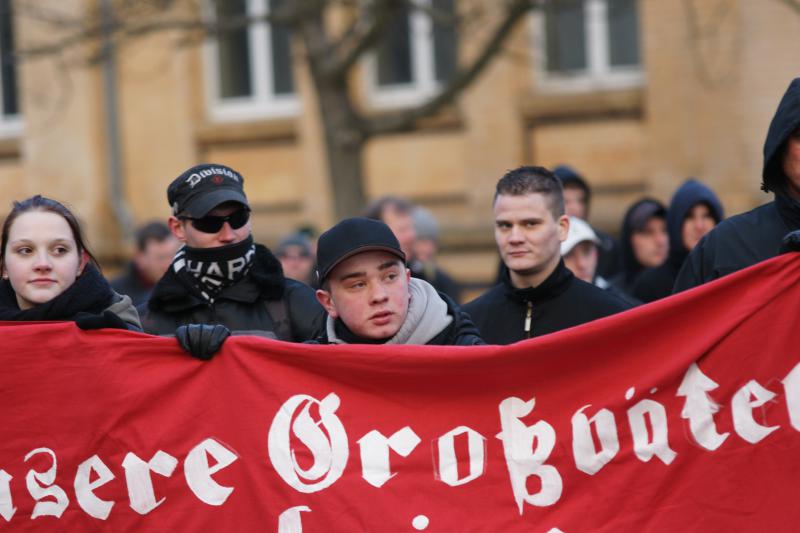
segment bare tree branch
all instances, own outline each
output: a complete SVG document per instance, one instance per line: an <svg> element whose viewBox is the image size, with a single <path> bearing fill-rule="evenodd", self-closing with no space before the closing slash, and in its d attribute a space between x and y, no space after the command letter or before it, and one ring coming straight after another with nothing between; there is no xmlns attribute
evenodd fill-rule
<svg viewBox="0 0 800 533"><path fill-rule="evenodd" d="M506 9L503 19L496 27L478 55L466 68L459 69L448 84L435 96L417 107L375 117L363 119L364 133L368 136L406 131L412 128L419 119L432 115L454 100L456 96L480 74L484 68L500 49L513 28L520 19L536 3L529 0L513 0Z"/></svg>
<svg viewBox="0 0 800 533"><path fill-rule="evenodd" d="M323 73L326 77L336 78L344 76L349 69L357 62L364 52L375 46L388 26L390 21L400 8L406 3L402 0L375 0L363 9L334 47L334 59L324 66Z"/></svg>
<svg viewBox="0 0 800 533"><path fill-rule="evenodd" d="M796 0L779 0L779 1L787 6L792 9L799 14L800 14L800 1Z"/></svg>

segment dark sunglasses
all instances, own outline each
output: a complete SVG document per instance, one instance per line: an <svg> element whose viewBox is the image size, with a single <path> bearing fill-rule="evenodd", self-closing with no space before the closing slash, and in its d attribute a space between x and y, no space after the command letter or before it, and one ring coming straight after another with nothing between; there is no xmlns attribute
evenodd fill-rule
<svg viewBox="0 0 800 533"><path fill-rule="evenodd" d="M216 233L221 230L225 222L228 222L231 228L235 230L241 228L248 222L250 214L249 210L245 208L241 208L226 216L219 216L207 215L201 218L193 218L185 216L179 217L184 220L189 220L194 228L199 231L205 233Z"/></svg>

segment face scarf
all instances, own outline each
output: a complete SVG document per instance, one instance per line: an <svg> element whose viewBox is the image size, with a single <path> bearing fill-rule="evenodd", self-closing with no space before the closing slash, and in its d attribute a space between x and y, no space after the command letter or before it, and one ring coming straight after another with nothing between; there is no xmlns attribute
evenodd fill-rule
<svg viewBox="0 0 800 533"><path fill-rule="evenodd" d="M0 320L17 321L71 320L80 312L86 312L98 314L111 305L114 293L108 283L94 265L89 262L84 269L83 273L77 277L74 283L63 292L48 301L25 310L19 309L15 293L8 280L0 281Z"/></svg>
<svg viewBox="0 0 800 533"><path fill-rule="evenodd" d="M240 281L249 271L255 256L255 245L251 234L244 240L238 243L214 248L194 248L184 245L176 254L172 264L173 271L191 286L197 295L212 305L222 290Z"/></svg>

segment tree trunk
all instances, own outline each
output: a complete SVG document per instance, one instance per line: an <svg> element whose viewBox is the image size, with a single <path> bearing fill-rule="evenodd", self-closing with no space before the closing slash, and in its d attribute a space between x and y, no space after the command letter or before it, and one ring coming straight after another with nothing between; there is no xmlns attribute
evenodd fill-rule
<svg viewBox="0 0 800 533"><path fill-rule="evenodd" d="M366 139L360 121L351 101L346 74L332 76L326 70L331 59L330 54L331 46L320 12L306 19L300 27L306 51L306 58L316 93L325 142L328 175L333 200L334 214L337 220L359 214L363 211L366 200L364 185L362 154Z"/></svg>
<svg viewBox="0 0 800 533"><path fill-rule="evenodd" d="M363 212L366 202L363 166L363 150L366 140L354 123L354 117L348 112L350 105L346 87L329 86L329 84L317 84L317 91L325 140L327 167L333 200L335 216L337 220L347 217L359 215Z"/></svg>

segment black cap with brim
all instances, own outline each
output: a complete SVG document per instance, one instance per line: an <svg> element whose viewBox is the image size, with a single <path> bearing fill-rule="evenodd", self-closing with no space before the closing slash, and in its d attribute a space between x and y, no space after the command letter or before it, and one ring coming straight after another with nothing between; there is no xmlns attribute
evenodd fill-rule
<svg viewBox="0 0 800 533"><path fill-rule="evenodd" d="M362 217L352 217L344 220L334 226L319 237L317 252L318 273L319 283L323 282L337 265L356 254L372 251L382 251L393 255L405 263L406 258L395 235L387 225L380 221Z"/></svg>
<svg viewBox="0 0 800 533"><path fill-rule="evenodd" d="M188 215L193 218L199 218L203 217L216 207L227 202L236 202L248 207L248 201L244 194L239 190L228 188L218 188L218 189L200 194L195 198L190 198L184 203L183 210Z"/></svg>
<svg viewBox="0 0 800 533"><path fill-rule="evenodd" d="M170 184L167 190L167 199L173 211L173 215L187 215L193 218L200 218L205 216L216 207L225 202L236 202L248 207L248 203L243 186L244 179L238 172L224 165L205 163L192 167L185 171Z"/></svg>

